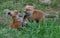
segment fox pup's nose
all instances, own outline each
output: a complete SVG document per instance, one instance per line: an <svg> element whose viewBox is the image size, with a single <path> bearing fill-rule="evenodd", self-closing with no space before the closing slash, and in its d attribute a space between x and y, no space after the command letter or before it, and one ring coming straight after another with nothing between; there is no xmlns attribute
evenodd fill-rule
<svg viewBox="0 0 60 38"><path fill-rule="evenodd" d="M8 12L8 15L12 16L10 12Z"/></svg>
<svg viewBox="0 0 60 38"><path fill-rule="evenodd" d="M10 12L8 12L8 15L10 15Z"/></svg>

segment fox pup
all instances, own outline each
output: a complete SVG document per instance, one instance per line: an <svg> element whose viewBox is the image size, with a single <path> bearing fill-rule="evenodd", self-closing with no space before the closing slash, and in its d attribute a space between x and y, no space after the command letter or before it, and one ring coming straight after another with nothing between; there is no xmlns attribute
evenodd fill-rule
<svg viewBox="0 0 60 38"><path fill-rule="evenodd" d="M25 23L26 20L24 19L23 18L21 14L21 12L20 14L18 10L10 11L11 10L7 10L8 15L12 16L12 21L10 26L11 28L15 28L19 29L20 28L25 24L28 22ZM24 20L25 20L25 21L24 22Z"/></svg>
<svg viewBox="0 0 60 38"><path fill-rule="evenodd" d="M24 7L24 11L26 18L32 20L32 21L36 21L37 23L41 20L45 18L52 18L56 17L56 16L44 13L43 11L36 9L33 8L35 7L28 5Z"/></svg>

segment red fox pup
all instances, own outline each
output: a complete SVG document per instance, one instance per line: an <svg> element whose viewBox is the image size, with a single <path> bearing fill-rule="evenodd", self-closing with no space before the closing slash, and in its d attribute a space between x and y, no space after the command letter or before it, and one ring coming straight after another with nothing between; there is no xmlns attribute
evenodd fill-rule
<svg viewBox="0 0 60 38"><path fill-rule="evenodd" d="M10 27L13 28L17 28L17 29L22 27L25 23L25 22L21 14L21 12L20 14L18 10L10 11L11 10L7 10L8 15L12 16L12 21Z"/></svg>
<svg viewBox="0 0 60 38"><path fill-rule="evenodd" d="M43 11L36 9L33 8L35 7L28 5L26 7L25 5L24 12L27 19L31 19L33 21L39 22L41 20L45 18L52 18L56 17L56 16L44 13Z"/></svg>

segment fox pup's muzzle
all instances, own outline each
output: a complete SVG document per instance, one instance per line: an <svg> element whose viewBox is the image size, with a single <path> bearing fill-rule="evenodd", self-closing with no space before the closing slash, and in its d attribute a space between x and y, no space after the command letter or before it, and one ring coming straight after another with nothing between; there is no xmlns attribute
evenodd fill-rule
<svg viewBox="0 0 60 38"><path fill-rule="evenodd" d="M27 16L31 16L29 15L31 14L25 11L25 15Z"/></svg>
<svg viewBox="0 0 60 38"><path fill-rule="evenodd" d="M10 12L8 12L8 15L12 16Z"/></svg>

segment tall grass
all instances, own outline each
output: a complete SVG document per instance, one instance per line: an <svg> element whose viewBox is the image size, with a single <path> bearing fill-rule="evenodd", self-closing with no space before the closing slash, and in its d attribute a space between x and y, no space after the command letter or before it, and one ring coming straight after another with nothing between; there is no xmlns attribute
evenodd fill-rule
<svg viewBox="0 0 60 38"><path fill-rule="evenodd" d="M28 22L28 25L23 27L24 28L20 30L20 31L16 29L11 29L9 26L11 21L11 17L6 14L5 15L5 11L4 13L3 10L9 8L7 9L15 10L13 9L21 10L23 15L23 6L24 8L25 4L30 4L30 5L34 4L34 7L37 9L43 10L44 12L49 13L53 13L54 12L55 14L55 10L49 9L48 7L50 6L40 3L39 3L35 0L17 0L19 1L15 0L6 0L4 1L0 0L0 38L60 38L60 21L58 19L60 18L55 19L54 17L54 19L50 18L45 18L42 22L40 21L39 23L33 22ZM57 4L55 0L53 1L52 1L51 5L49 5L55 7L55 4L57 6ZM56 7L56 8L57 8L58 7ZM60 15L59 14L59 16L60 16ZM1 18L2 18L2 19L1 20ZM2 20L3 19L5 20Z"/></svg>

